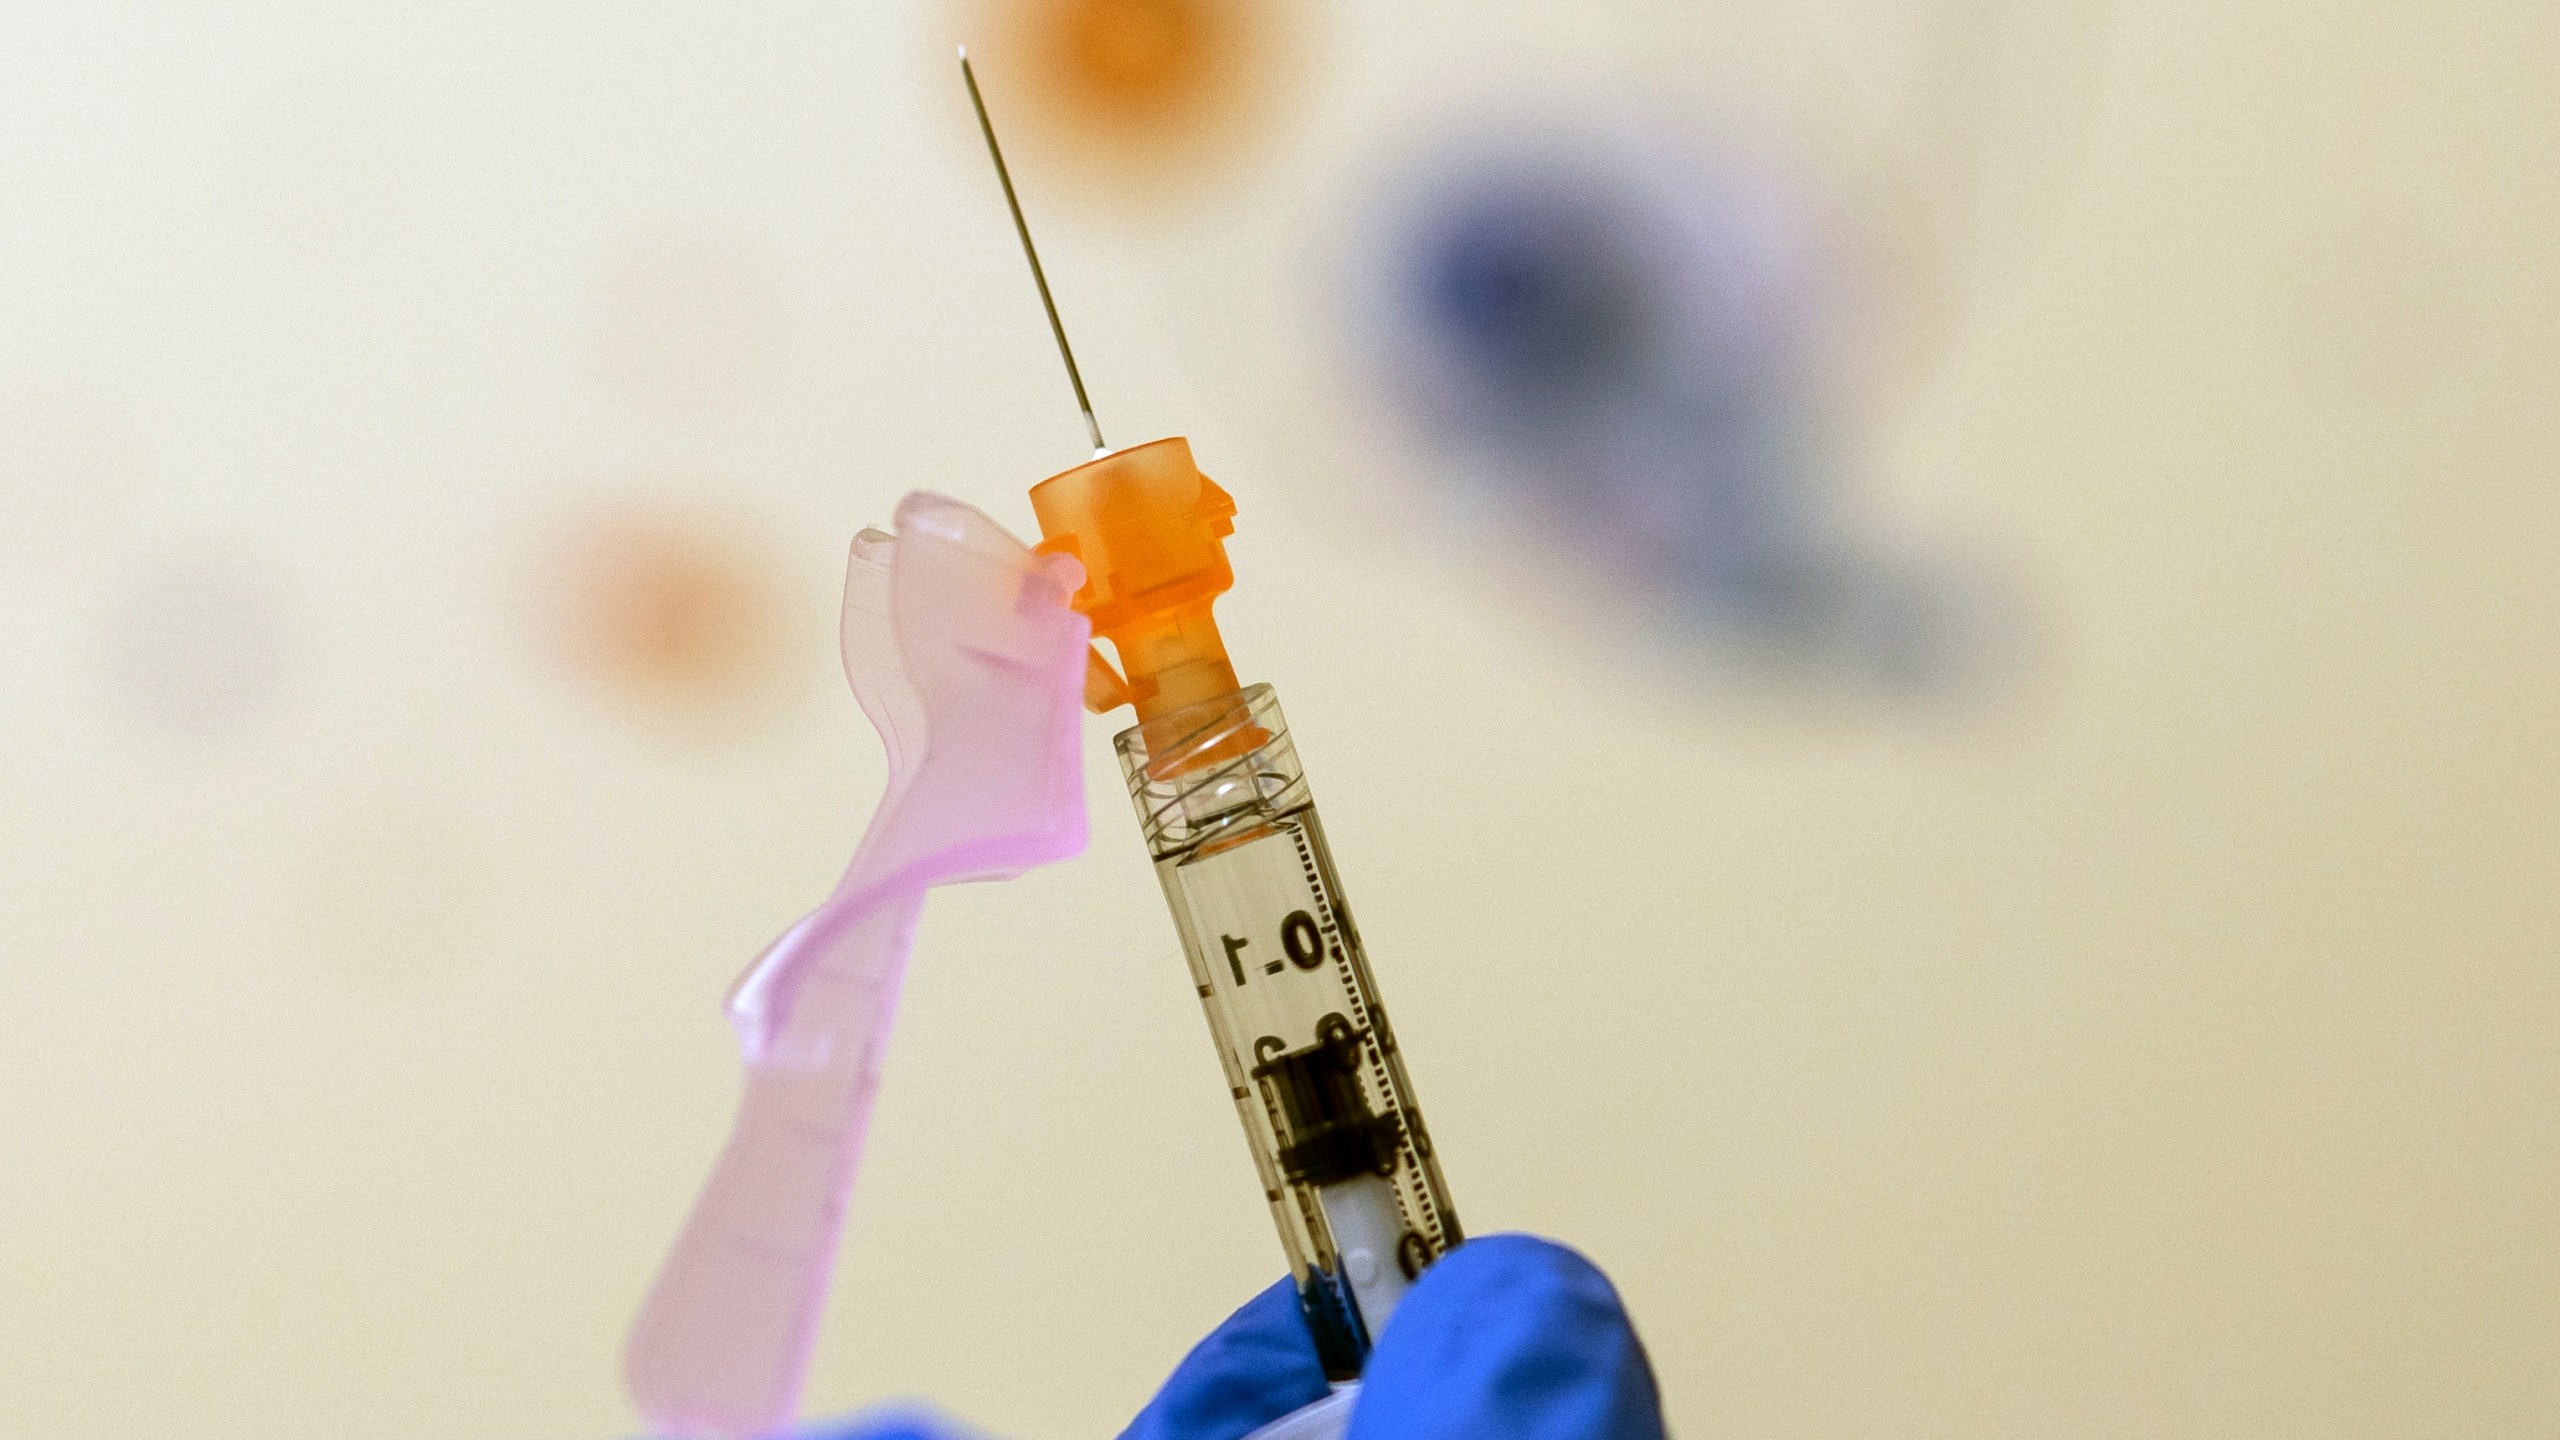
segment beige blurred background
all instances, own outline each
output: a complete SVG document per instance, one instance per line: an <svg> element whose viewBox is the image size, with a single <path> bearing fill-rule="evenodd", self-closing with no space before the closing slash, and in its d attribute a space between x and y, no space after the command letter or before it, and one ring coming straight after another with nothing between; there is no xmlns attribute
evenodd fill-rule
<svg viewBox="0 0 2560 1440"><path fill-rule="evenodd" d="M1184 432L1242 505L1229 643L1286 700L1468 1226L1568 1238L1618 1279L1686 1435L2529 1436L2560 1412L2560 784L2555 777L2560 12L2549 6L2186 4L2045 10L2029 84L1954 82L2008 106L1943 287L1962 301L1874 415L1861 500L1996 553L2034 616L2017 682L1955 712L1749 700L1654 672L1512 584L1499 542L1434 543L1421 478L1341 400L1320 272L1380 152L1488 92L1691 94L1839 167L1885 149L1898 74L1956 6L1337 2L1292 8L1263 140L1149 203L1025 157L1024 188L1112 436ZM736 1057L716 1002L731 976L830 885L869 811L882 764L834 668L832 616L846 541L920 485L1029 526L1024 486L1081 458L1081 438L948 63L953 14L912 5L10 3L0 23L0 1410L19 1434L571 1438L635 1432L615 1369L621 1332L728 1124ZM1014 885L941 893L930 905L809 1403L819 1414L911 1394L1021 1440L1114 1432L1189 1344L1281 1264L1097 722L1090 853Z"/></svg>

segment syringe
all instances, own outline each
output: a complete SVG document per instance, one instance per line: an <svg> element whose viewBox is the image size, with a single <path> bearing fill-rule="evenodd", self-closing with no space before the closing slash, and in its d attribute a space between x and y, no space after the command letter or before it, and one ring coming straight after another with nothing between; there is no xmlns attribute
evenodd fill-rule
<svg viewBox="0 0 2560 1440"><path fill-rule="evenodd" d="M1233 500L1197 470L1187 439L1172 437L1116 451L1105 449L964 51L962 71L1098 454L1030 490L1046 552L1074 555L1087 576L1071 603L1120 657L1117 672L1095 650L1088 662L1086 707L1099 714L1130 704L1139 722L1115 737L1115 748L1293 1273L1318 1354L1332 1380L1353 1380L1408 1287L1463 1237L1272 687L1239 685L1211 611L1234 580L1221 540L1232 532Z"/></svg>
<svg viewBox="0 0 2560 1440"><path fill-rule="evenodd" d="M1413 1279L1462 1235L1272 687L1239 687L1210 611L1233 580L1220 538L1232 531L1233 502L1195 468L1187 440L1172 438L1113 452L1045 481L1030 493L1048 552L1076 555L1088 580L1071 602L1120 655L1121 676L1091 661L1086 705L1097 712L1133 704L1139 723L1116 736L1115 748L1202 1002L1327 1374L1351 1379Z"/></svg>

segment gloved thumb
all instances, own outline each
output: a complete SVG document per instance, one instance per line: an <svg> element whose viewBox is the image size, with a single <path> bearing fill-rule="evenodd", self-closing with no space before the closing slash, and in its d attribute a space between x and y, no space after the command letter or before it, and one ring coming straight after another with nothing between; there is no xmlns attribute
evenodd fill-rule
<svg viewBox="0 0 2560 1440"><path fill-rule="evenodd" d="M1589 1261L1569 1248L1529 1235L1498 1235L1472 1239L1438 1261L1403 1299L1367 1363L1346 1440L1663 1440L1665 1431L1650 1364L1611 1283Z"/></svg>

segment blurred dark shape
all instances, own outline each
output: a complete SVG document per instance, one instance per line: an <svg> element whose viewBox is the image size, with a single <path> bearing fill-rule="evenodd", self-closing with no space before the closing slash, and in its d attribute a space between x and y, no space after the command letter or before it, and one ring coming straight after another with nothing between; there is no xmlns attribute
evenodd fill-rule
<svg viewBox="0 0 2560 1440"><path fill-rule="evenodd" d="M1170 172L1228 156L1250 138L1250 125L1280 89L1284 26L1279 0L979 0L963 12L960 28L972 51L1008 146L1074 165L1081 171L1144 186Z"/></svg>
<svg viewBox="0 0 2560 1440"><path fill-rule="evenodd" d="M1761 670L1820 669L1898 690L1959 681L1978 664L1974 602L1992 591L1858 534L1833 503L1849 397L1839 345L1845 306L1825 238L1795 187L1706 159L1644 129L1564 126L1523 130L1430 158L1400 177L1397 211L1361 269L1355 312L1390 395L1462 473L1492 482L1500 495L1655 612L1665 632Z"/></svg>
<svg viewBox="0 0 2560 1440"><path fill-rule="evenodd" d="M273 717L285 686L289 628L286 607L269 581L241 565L220 561L177 561L136 584L115 612L107 646L111 686L125 713L149 729L201 738L229 738L251 732Z"/></svg>
<svg viewBox="0 0 2560 1440"><path fill-rule="evenodd" d="M1544 411L1575 408L1632 382L1646 338L1640 274L1606 208L1590 197L1552 190L1487 194L1438 218L1439 230L1422 238L1417 301L1430 323L1446 331L1455 359L1480 371L1485 389L1505 393L1521 405L1514 414L1487 416L1498 424L1540 420Z"/></svg>
<svg viewBox="0 0 2560 1440"><path fill-rule="evenodd" d="M736 520L660 504L626 503L591 515L566 533L545 561L547 627L568 674L589 692L630 715L653 719L698 720L733 716L768 698L780 661L782 622L778 585L770 578L773 559Z"/></svg>

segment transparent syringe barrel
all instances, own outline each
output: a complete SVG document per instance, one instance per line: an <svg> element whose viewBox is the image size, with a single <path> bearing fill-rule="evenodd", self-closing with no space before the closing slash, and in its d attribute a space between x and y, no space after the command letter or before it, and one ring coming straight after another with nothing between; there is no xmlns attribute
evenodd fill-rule
<svg viewBox="0 0 2560 1440"><path fill-rule="evenodd" d="M1462 1238L1423 1120L1332 863L1300 766L1270 686L1260 685L1157 718L1116 736L1116 748L1318 1347L1330 1376L1351 1379L1413 1279Z"/></svg>

